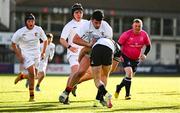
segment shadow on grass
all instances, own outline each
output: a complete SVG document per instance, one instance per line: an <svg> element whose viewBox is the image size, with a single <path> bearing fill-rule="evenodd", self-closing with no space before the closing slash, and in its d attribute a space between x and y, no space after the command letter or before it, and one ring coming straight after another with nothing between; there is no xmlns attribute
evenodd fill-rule
<svg viewBox="0 0 180 113"><path fill-rule="evenodd" d="M102 111L105 112L117 112L120 111L118 112L122 111L120 112L124 111L128 112L129 111L146 111L159 110L164 110L162 109L166 110L165 109L171 110L175 110L180 109L180 106L164 106L162 107L154 107L140 108L131 108L127 109L129 108L123 109L113 109L109 111Z"/></svg>
<svg viewBox="0 0 180 113"><path fill-rule="evenodd" d="M82 103L89 102L93 102L95 100L80 100L78 101L69 101L72 103Z"/></svg>
<svg viewBox="0 0 180 113"><path fill-rule="evenodd" d="M44 102L46 103L40 102L42 103L36 103L36 104L34 103L26 105L14 106L15 105L11 106L1 106L0 112L36 112L45 111L43 112L48 111L53 111L68 110L66 111L73 110L91 110L94 108L91 106L79 106L65 105L58 102L48 102L50 103Z"/></svg>
<svg viewBox="0 0 180 113"><path fill-rule="evenodd" d="M81 111L96 112L115 112L122 111L120 112L137 111L143 111L160 110L167 110L165 109L171 110L175 110L180 109L180 106L171 106L153 107L149 107L141 108L143 107L135 108L125 108L127 109L119 108L121 109L113 108L109 109L105 107L99 107L95 108L91 105L88 103L87 105L86 102L90 102L93 100L86 100L84 101L73 101L73 103L77 103L81 102L84 104L80 105L79 104L77 105L75 104L65 105L58 102L31 102L33 103L25 102L23 104L23 102L18 105L9 105L7 104L3 106L1 104L0 109L1 107L0 112L46 112L50 111L57 112L63 110L61 111L70 112Z"/></svg>
<svg viewBox="0 0 180 113"><path fill-rule="evenodd" d="M23 93L28 91L3 91L1 92L0 93Z"/></svg>
<svg viewBox="0 0 180 113"><path fill-rule="evenodd" d="M59 102L37 102L33 103L25 104L22 106L2 106L0 110L0 112L41 112L52 111L57 112L62 110L67 112L71 112L80 111L86 110L90 112L94 111L99 112L119 112L140 111L145 111L160 110L164 110L166 109L171 110L175 110L180 109L180 106L168 106L158 107L154 107L140 108L142 107L137 108L115 109L109 109L105 107L101 107L95 108L90 105L83 104L84 106L67 105L60 104Z"/></svg>
<svg viewBox="0 0 180 113"><path fill-rule="evenodd" d="M160 92L156 91L158 92L140 92L137 94L155 94L168 95L180 95L180 93L176 91L172 91L168 92L169 91L164 92Z"/></svg>

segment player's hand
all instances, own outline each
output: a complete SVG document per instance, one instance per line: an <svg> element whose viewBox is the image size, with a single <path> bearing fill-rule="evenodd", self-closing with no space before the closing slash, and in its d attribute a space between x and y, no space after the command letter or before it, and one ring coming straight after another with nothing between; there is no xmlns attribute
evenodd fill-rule
<svg viewBox="0 0 180 113"><path fill-rule="evenodd" d="M72 47L72 46L68 49L74 53L78 52L78 48L74 47Z"/></svg>
<svg viewBox="0 0 180 113"><path fill-rule="evenodd" d="M19 54L18 58L19 62L23 64L24 63L24 59L21 54L20 56Z"/></svg>
<svg viewBox="0 0 180 113"><path fill-rule="evenodd" d="M92 38L91 42L90 43L91 47L90 45L91 48L97 41L97 39L96 38Z"/></svg>
<svg viewBox="0 0 180 113"><path fill-rule="evenodd" d="M24 62L24 58L21 53L17 52L19 53L16 53L16 56L20 63L23 64Z"/></svg>
<svg viewBox="0 0 180 113"><path fill-rule="evenodd" d="M146 59L146 55L145 54L141 54L140 57L140 61L144 61Z"/></svg>
<svg viewBox="0 0 180 113"><path fill-rule="evenodd" d="M44 59L45 57L45 53L41 53L41 59Z"/></svg>
<svg viewBox="0 0 180 113"><path fill-rule="evenodd" d="M121 62L124 62L124 59L121 55L119 58Z"/></svg>

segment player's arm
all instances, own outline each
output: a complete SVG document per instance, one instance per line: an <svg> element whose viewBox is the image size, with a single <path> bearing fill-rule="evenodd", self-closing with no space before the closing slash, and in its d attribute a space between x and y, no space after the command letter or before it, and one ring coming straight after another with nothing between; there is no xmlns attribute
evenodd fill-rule
<svg viewBox="0 0 180 113"><path fill-rule="evenodd" d="M48 44L48 40L44 40L43 43L43 47L41 53L41 58L43 59L45 56L46 49Z"/></svg>
<svg viewBox="0 0 180 113"><path fill-rule="evenodd" d="M85 55L90 53L91 49L90 47L85 47L83 48L82 48L79 54L78 62L79 61L80 63L81 60Z"/></svg>
<svg viewBox="0 0 180 113"><path fill-rule="evenodd" d="M73 43L77 44L81 46L91 47L92 45L92 43L90 43L84 40L77 34L76 34L73 39Z"/></svg>
<svg viewBox="0 0 180 113"><path fill-rule="evenodd" d="M50 50L49 61L51 61L53 59L55 51L55 44L54 46L51 50L50 48L51 52Z"/></svg>
<svg viewBox="0 0 180 113"><path fill-rule="evenodd" d="M150 52L151 46L152 45L146 45L145 52L144 50L144 55L145 55L148 56L146 55Z"/></svg>
<svg viewBox="0 0 180 113"><path fill-rule="evenodd" d="M74 53L78 51L78 49L68 44L66 40L65 39L61 37L59 41L61 45L62 45L66 48L73 52Z"/></svg>
<svg viewBox="0 0 180 113"><path fill-rule="evenodd" d="M41 27L39 27L39 31L41 35L41 37L40 37L43 42L43 46L41 52L41 58L44 59L45 58L45 54L47 46L48 46L48 42L47 37L44 31Z"/></svg>
<svg viewBox="0 0 180 113"><path fill-rule="evenodd" d="M149 37L147 33L145 31L145 38L146 36L145 41L145 50L143 54L141 54L140 59L142 61L143 61L147 58L146 57L150 51L151 49L151 42Z"/></svg>
<svg viewBox="0 0 180 113"><path fill-rule="evenodd" d="M11 46L16 55L16 56L20 62L21 63L25 62L24 61L24 59L22 55L20 50L16 44L17 43L12 42Z"/></svg>
<svg viewBox="0 0 180 113"><path fill-rule="evenodd" d="M115 71L117 69L119 62L119 61L113 59L111 70L111 73Z"/></svg>
<svg viewBox="0 0 180 113"><path fill-rule="evenodd" d="M121 51L120 45L118 43L114 42L115 49L114 53L112 66L111 71L112 72L114 72L118 66L119 62L121 61L120 58L122 54Z"/></svg>
<svg viewBox="0 0 180 113"><path fill-rule="evenodd" d="M145 49L144 54L141 54L140 59L142 61L144 61L145 60L147 56L150 51L151 47L151 45L146 45Z"/></svg>

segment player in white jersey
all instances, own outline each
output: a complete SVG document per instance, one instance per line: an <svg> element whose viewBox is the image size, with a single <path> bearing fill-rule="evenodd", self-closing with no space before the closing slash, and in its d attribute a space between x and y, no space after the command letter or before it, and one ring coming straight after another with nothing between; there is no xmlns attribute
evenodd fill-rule
<svg viewBox="0 0 180 113"><path fill-rule="evenodd" d="M87 22L81 27L80 28L77 32L73 40L74 43L91 48L91 47L94 43L94 41L92 40L96 39L96 40L100 38L106 38L110 40L112 39L113 34L112 29L107 22L106 22L102 20L104 16L103 12L99 10L97 10L93 12L91 20ZM82 69L80 68L79 68L78 72L74 75L70 84L63 93L63 94L60 95L59 100L60 102L65 103L65 102L67 99L69 94L74 86L79 80L83 75L84 74L81 74ZM103 84L104 88L105 87L107 80L108 75L106 75L110 73L104 73L103 75L102 73L102 78L101 78L104 83ZM108 103L109 101L107 103L104 101L103 105L105 105L105 102L108 107L112 107L111 103ZM89 66L87 61L87 64L81 64L80 67L86 66ZM101 70L104 72L108 72L110 71L109 68L104 71L104 69ZM96 81L97 81L95 77L95 82L97 85ZM110 94L108 93L106 94L110 96ZM85 71L84 69L83 71ZM110 100L110 97L109 98Z"/></svg>
<svg viewBox="0 0 180 113"><path fill-rule="evenodd" d="M47 33L46 35L48 39L48 45L45 52L45 56L42 60L41 58L38 68L38 77L37 75L38 81L36 87L36 91L40 91L40 84L44 78L44 77L46 74L46 70L48 62L49 61L51 61L53 59L55 50L55 45L56 44L52 43L53 39L53 35L51 33ZM43 49L43 44L42 42L40 46L42 52Z"/></svg>
<svg viewBox="0 0 180 113"><path fill-rule="evenodd" d="M45 58L41 59L38 66L38 73L36 77L34 78L39 80L37 81L39 82L37 82L35 90L38 91L40 91L40 86L41 82L44 78L44 77L46 74L46 70L48 62L49 61L51 61L53 59L55 50L55 46L53 42L52 44L53 38L53 37L52 33L47 33L46 35L48 39L48 43L45 53ZM28 74L21 72L20 73L19 72L20 76L28 76ZM42 52L43 48L43 43L41 43L40 45L40 49ZM25 85L27 86L25 87L28 87L29 83L28 78Z"/></svg>
<svg viewBox="0 0 180 113"><path fill-rule="evenodd" d="M71 72L68 79L67 83L67 87L71 81L71 79L75 72L77 72L78 68L79 68L79 64L78 60L79 54L83 46L79 46L79 45L73 43L73 37L74 37L76 33L75 31L86 22L88 21L83 19L82 20L83 14L83 8L81 4L77 3L75 3L72 7L72 15L73 19L65 25L65 26L62 31L60 38L60 42L66 49L67 47L67 58L69 62L71 68ZM79 81L79 82L83 82L84 81L92 78L93 77L89 77L87 73L87 76L82 77ZM73 93L74 96L77 96L75 95L77 94Z"/></svg>
<svg viewBox="0 0 180 113"><path fill-rule="evenodd" d="M29 91L30 97L29 101L34 101L34 78L37 74L37 70L40 59L45 57L45 52L47 45L47 38L42 28L38 26L35 25L35 18L33 14L32 13L28 13L25 17L25 26L16 31L13 36L11 40L12 42L12 47L20 63L22 63L24 66L28 71L29 76L25 76L19 75L15 80L15 84L20 80L27 78L29 81ZM43 41L43 49L44 50L40 51L40 39L44 40Z"/></svg>

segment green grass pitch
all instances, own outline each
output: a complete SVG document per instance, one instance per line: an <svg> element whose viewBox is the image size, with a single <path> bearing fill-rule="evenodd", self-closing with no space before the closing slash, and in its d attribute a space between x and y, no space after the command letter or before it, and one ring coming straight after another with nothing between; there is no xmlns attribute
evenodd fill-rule
<svg viewBox="0 0 180 113"><path fill-rule="evenodd" d="M131 113L180 113L180 76L172 77L149 77L152 75L144 76L139 76L137 75L133 78L131 92L132 96L131 100L124 100L125 94L124 87L120 94L118 99L113 98L112 102L114 103L112 108L101 107L103 106L96 107L92 107L95 97L97 90L94 84L93 80L87 81L79 85L77 91L77 97L73 97L70 93L70 97L71 105L64 105L58 102L58 98L60 94L64 89L66 85L67 76L57 76L47 75L41 85L41 92L35 92L35 96L36 102L28 102L29 97L29 93L27 88L25 88L25 80L20 81L18 84L14 85L14 80L16 76L14 75L6 75L0 74L0 112L44 112L63 112L61 113L68 112L72 113L75 112L80 112L87 113L96 112ZM108 80L107 88L109 92L113 95L114 94L116 85L122 80L123 76L111 76Z"/></svg>

